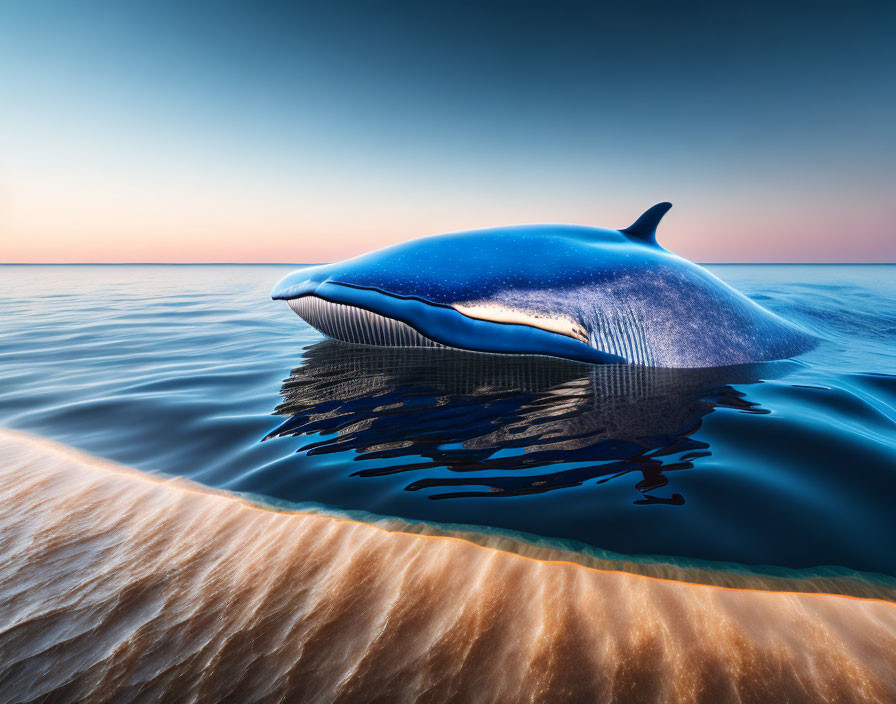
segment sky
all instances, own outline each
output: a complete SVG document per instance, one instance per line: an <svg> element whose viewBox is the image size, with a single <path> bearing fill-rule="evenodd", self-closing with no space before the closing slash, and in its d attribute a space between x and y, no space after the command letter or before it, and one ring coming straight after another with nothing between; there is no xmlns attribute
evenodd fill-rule
<svg viewBox="0 0 896 704"><path fill-rule="evenodd" d="M317 262L341 259L420 235L523 223L566 223L623 228L653 203L667 200L675 204L658 231L661 245L698 262L896 261L896 3L693 3L684 8L657 2L418 2L129 2L0 0L0 262Z"/></svg>

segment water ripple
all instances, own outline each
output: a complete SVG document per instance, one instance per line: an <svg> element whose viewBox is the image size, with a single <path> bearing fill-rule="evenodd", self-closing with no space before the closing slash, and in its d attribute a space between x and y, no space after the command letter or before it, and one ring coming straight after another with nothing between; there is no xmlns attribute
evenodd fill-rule
<svg viewBox="0 0 896 704"><path fill-rule="evenodd" d="M212 486L264 496L272 500L522 534L625 555L732 562L759 567L806 569L828 565L896 578L896 547L890 498L896 455L896 266L734 266L715 266L718 275L777 312L809 328L823 340L817 348L795 362L695 371L583 366L544 359L510 359L458 353L381 350L329 343L267 296L271 283L292 267L8 266L0 268L0 424L32 431L145 470L188 477Z"/></svg>

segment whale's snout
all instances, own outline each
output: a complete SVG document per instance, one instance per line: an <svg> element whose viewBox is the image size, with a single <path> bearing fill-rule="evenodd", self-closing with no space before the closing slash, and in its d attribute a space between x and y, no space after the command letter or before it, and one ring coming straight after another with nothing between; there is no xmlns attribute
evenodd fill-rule
<svg viewBox="0 0 896 704"><path fill-rule="evenodd" d="M301 292L308 290L309 286L313 285L313 272L319 267L308 267L291 272L279 280L272 289L270 295L273 300L288 300L303 294Z"/></svg>

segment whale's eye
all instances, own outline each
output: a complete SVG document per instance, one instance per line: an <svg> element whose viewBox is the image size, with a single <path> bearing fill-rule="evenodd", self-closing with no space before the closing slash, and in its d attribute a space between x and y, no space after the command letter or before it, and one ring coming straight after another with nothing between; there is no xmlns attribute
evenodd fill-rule
<svg viewBox="0 0 896 704"><path fill-rule="evenodd" d="M288 300L288 304L304 321L327 336L350 343L402 347L442 347L444 346L426 337L406 323L357 307L332 302L310 295Z"/></svg>

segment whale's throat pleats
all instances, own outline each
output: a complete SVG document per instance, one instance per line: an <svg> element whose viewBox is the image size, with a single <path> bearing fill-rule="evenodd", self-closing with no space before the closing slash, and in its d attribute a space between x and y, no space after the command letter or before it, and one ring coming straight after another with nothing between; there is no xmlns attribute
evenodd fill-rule
<svg viewBox="0 0 896 704"><path fill-rule="evenodd" d="M610 310L597 310L589 315L589 342L593 348L624 358L631 364L654 366L658 361L647 334L645 322L640 314L632 308Z"/></svg>
<svg viewBox="0 0 896 704"><path fill-rule="evenodd" d="M291 308L307 323L329 337L350 343L402 347L442 347L444 346L426 337L405 323L358 307L330 302L315 296L305 296L287 301Z"/></svg>
<svg viewBox="0 0 896 704"><path fill-rule="evenodd" d="M447 347L427 337L406 323L359 307L331 302L316 296L310 295L288 300L289 306L307 323L329 337L349 343L396 347L419 347L442 348ZM651 366L659 362L649 342L643 321L637 312L627 308L596 311L590 314L585 326L576 328L572 333L557 330L558 322L551 320L537 320L539 328L581 340L593 348L622 358L632 364ZM527 320L532 327L537 326Z"/></svg>

